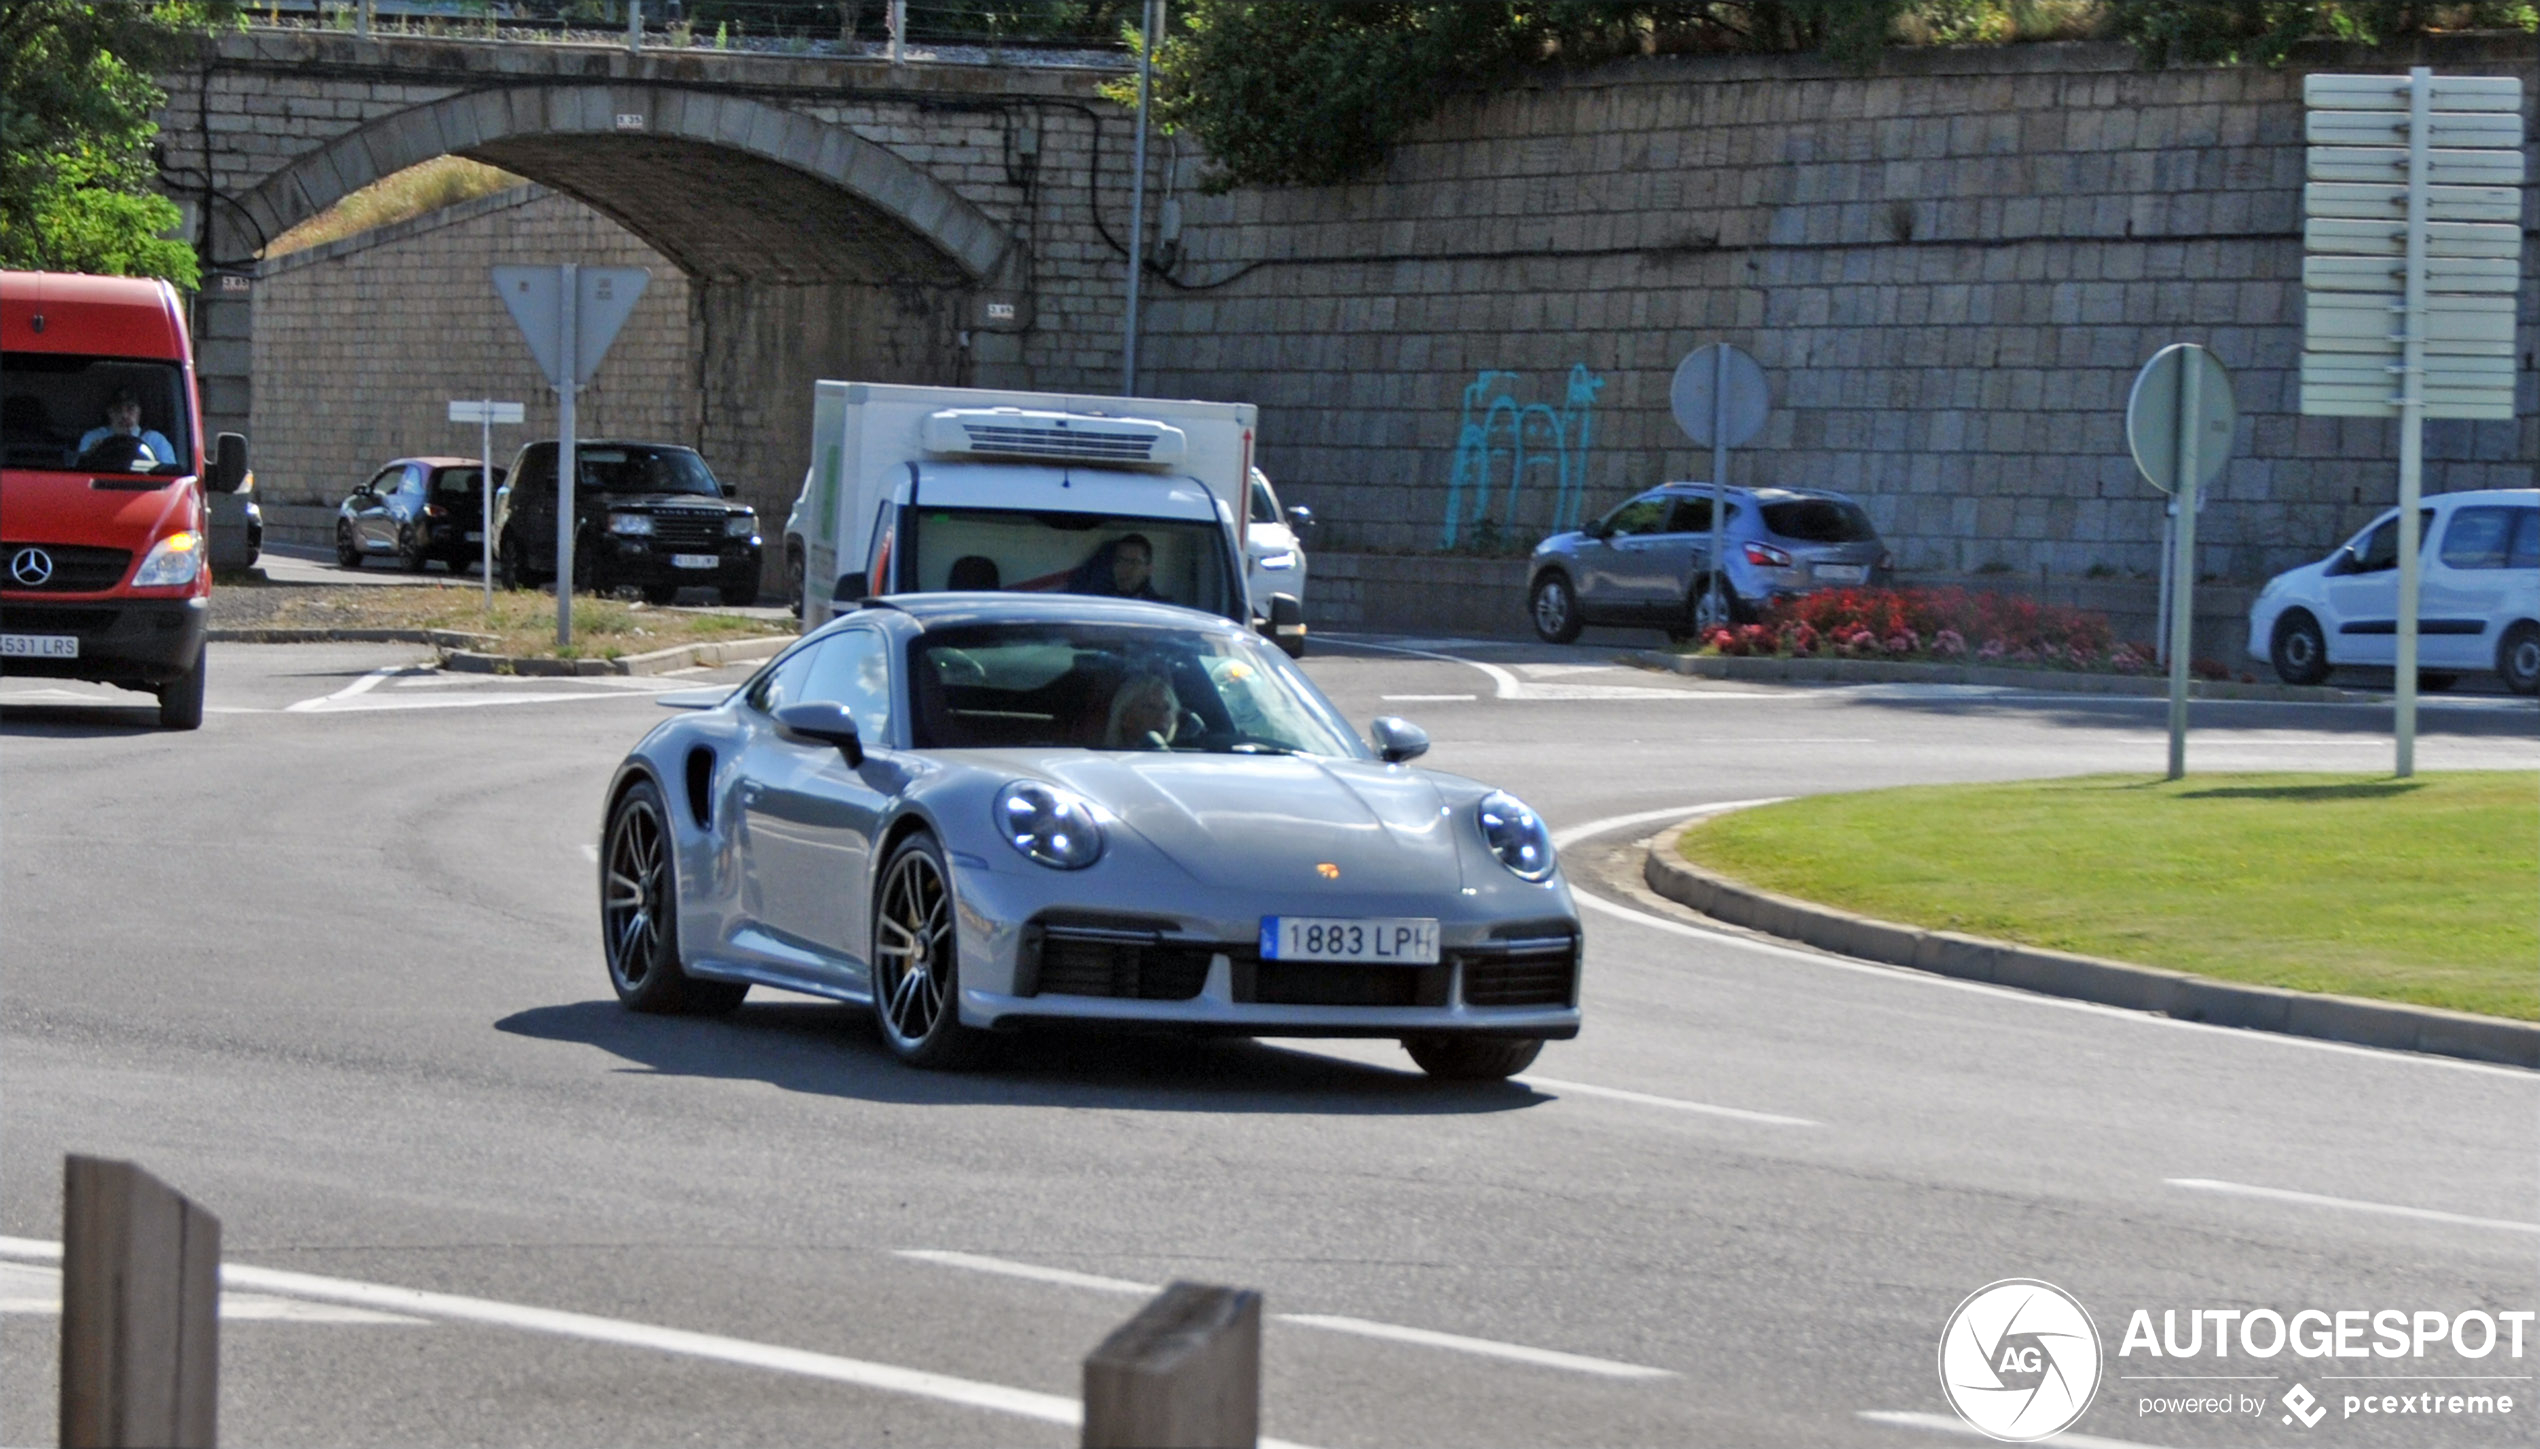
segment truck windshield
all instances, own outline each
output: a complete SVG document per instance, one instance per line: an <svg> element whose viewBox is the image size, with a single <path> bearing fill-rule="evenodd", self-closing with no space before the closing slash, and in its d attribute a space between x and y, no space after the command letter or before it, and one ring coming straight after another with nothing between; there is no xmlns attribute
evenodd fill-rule
<svg viewBox="0 0 2540 1449"><path fill-rule="evenodd" d="M1224 528L1206 521L975 509L925 508L917 514L911 547L914 578L902 573L902 587L915 591L990 590L1073 593L1158 600L1228 616L1229 591Z"/></svg>
<svg viewBox="0 0 2540 1449"><path fill-rule="evenodd" d="M911 642L911 697L917 748L1075 748L1245 754L1294 754L1363 759L1367 753L1338 711L1291 665L1247 636L1218 631L1019 622L931 629Z"/></svg>
<svg viewBox="0 0 2540 1449"><path fill-rule="evenodd" d="M0 355L0 465L15 469L77 470L92 473L171 475L192 471L194 455L182 368L165 361L19 352Z"/></svg>

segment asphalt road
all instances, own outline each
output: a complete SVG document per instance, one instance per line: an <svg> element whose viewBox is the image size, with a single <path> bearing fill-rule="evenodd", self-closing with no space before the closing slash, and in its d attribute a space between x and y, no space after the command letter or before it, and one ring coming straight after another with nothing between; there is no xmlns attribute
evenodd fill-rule
<svg viewBox="0 0 2540 1449"><path fill-rule="evenodd" d="M1327 648L1309 666L1352 717L1405 713L1434 733L1432 765L1512 787L1570 835L1569 870L1591 902L1585 1031L1514 1085L1432 1084L1390 1045L1035 1038L972 1076L902 1069L856 1012L761 991L728 1022L638 1019L614 1005L596 951L592 856L602 783L656 711L646 681L524 681L432 675L399 646L217 646L204 731L155 734L143 699L85 686L0 685L0 1443L51 1439L56 1343L44 1249L59 1237L62 1154L132 1157L218 1212L236 1287L222 1341L224 1438L250 1444L1067 1443L1081 1355L1166 1280L1223 1281L1265 1293L1265 1432L1321 1446L1940 1443L1967 1436L1942 1403L1934 1357L1951 1308L1984 1283L2031 1276L2071 1290L2095 1315L2108 1374L2079 1432L2136 1444L2529 1444L2540 1331L2513 1357L2162 1360L2116 1350L2134 1309L2507 1310L2540 1307L2540 1079L2522 1072L2201 1027L1859 965L1697 925L1610 876L1616 849L1699 805L1880 784L2160 768L2162 704L1943 688L1758 688L1617 669L1604 651L1389 640ZM2207 705L2196 710L2192 768L2387 769L2387 711L2370 706ZM2540 767L2540 714L2527 701L2464 700L2426 709L2421 767ZM2505 1416L2344 1416L2344 1394L2466 1386L2516 1398ZM2144 1413L2146 1398L2202 1388L2262 1395L2264 1413ZM2331 1407L2314 1430L2282 1422L2275 1398L2300 1380Z"/></svg>

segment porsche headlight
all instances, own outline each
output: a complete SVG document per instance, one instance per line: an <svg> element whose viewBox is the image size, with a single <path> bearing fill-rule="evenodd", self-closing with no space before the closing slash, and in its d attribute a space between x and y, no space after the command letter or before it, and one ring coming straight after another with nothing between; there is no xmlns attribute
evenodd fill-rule
<svg viewBox="0 0 2540 1449"><path fill-rule="evenodd" d="M1517 798L1504 792L1494 791L1477 803L1476 815L1484 841L1504 866L1524 881L1539 882L1548 879L1556 866L1551 838L1537 815Z"/></svg>
<svg viewBox="0 0 2540 1449"><path fill-rule="evenodd" d="M192 583L199 575L202 567L202 538L192 530L169 535L152 547L132 580L132 587L180 586Z"/></svg>
<svg viewBox="0 0 2540 1449"><path fill-rule="evenodd" d="M608 516L608 531L612 534L622 536L649 536L655 533L656 521L652 516L632 513L613 513Z"/></svg>
<svg viewBox="0 0 2540 1449"><path fill-rule="evenodd" d="M1079 796L1038 782L1018 781L1005 786L996 797L994 812L997 829L1015 850L1036 862L1057 869L1080 869L1095 862L1103 851L1103 837L1093 807Z"/></svg>

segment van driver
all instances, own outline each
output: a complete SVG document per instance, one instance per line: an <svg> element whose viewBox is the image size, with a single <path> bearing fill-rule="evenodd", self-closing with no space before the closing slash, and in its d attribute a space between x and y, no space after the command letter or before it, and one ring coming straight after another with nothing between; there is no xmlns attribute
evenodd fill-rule
<svg viewBox="0 0 2540 1449"><path fill-rule="evenodd" d="M136 439L138 444L137 454L127 466L137 470L178 462L175 448L162 433L141 427L141 405L132 388L121 388L113 394L105 408L105 425L90 430L79 439L77 451L83 458L95 447L117 437Z"/></svg>

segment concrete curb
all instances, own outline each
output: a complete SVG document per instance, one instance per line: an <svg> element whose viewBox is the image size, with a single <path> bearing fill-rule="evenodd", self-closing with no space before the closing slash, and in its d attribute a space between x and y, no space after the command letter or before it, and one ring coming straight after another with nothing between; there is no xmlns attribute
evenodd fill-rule
<svg viewBox="0 0 2540 1449"><path fill-rule="evenodd" d="M1861 959L2210 1024L2270 1031L2354 1044L2540 1068L2540 1024L2433 1008L2225 982L2178 972L1880 921L1740 884L1683 860L1678 842L1698 821L1663 833L1647 847L1643 878L1655 893L1726 922Z"/></svg>
<svg viewBox="0 0 2540 1449"><path fill-rule="evenodd" d="M567 659L538 656L500 656L463 647L443 647L442 666L451 671L526 676L609 676L654 675L692 666L714 666L767 659L795 641L792 635L690 644L610 659Z"/></svg>
<svg viewBox="0 0 2540 1449"><path fill-rule="evenodd" d="M2050 670L1829 658L1690 656L1652 650L1628 651L1626 660L1639 666L1691 676L1751 682L1878 683L1962 684L2017 688L2049 692L2166 698L2168 689L2166 676L2071 673ZM2282 702L2349 703L2386 700L2386 693L2313 686L2190 680L2189 694L2196 699Z"/></svg>

